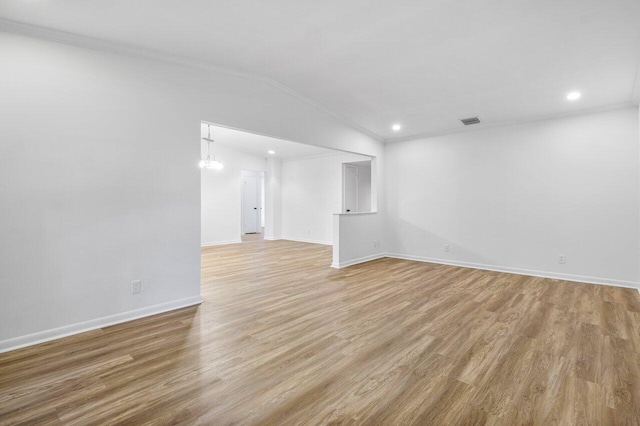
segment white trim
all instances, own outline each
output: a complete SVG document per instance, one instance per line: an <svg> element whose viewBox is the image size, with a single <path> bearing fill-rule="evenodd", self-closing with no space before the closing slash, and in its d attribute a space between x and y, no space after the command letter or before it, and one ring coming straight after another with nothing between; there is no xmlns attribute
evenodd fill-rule
<svg viewBox="0 0 640 426"><path fill-rule="evenodd" d="M297 242L310 243L317 244L333 246L333 242L329 241L310 239L294 237L284 237L284 236L279 239L284 240L285 240Z"/></svg>
<svg viewBox="0 0 640 426"><path fill-rule="evenodd" d="M634 86L632 89L632 93L631 102L636 105L640 104L640 63L639 61L638 67L635 78Z"/></svg>
<svg viewBox="0 0 640 426"><path fill-rule="evenodd" d="M139 57L166 62L193 69L210 72L217 72L262 82L271 86L332 117L381 143L384 139L363 126L341 115L298 92L273 79L259 75L188 58L161 52L152 49L142 48L62 31L0 18L0 31L41 39L73 46L133 57Z"/></svg>
<svg viewBox="0 0 640 426"><path fill-rule="evenodd" d="M334 262L331 265L332 268L338 269L346 267L379 259L387 257L385 253L377 253L375 254L338 263Z"/></svg>
<svg viewBox="0 0 640 426"><path fill-rule="evenodd" d="M204 301L200 296L194 296L138 309L107 316L61 327L38 332L1 341L0 342L0 353L6 352L69 336L137 319L200 304Z"/></svg>
<svg viewBox="0 0 640 426"><path fill-rule="evenodd" d="M239 239L215 242L206 242L201 244L201 248L231 244L242 243L242 241L239 237Z"/></svg>
<svg viewBox="0 0 640 426"><path fill-rule="evenodd" d="M262 239L269 241L273 241L282 240L282 237L266 237L266 236Z"/></svg>
<svg viewBox="0 0 640 426"><path fill-rule="evenodd" d="M519 125L549 120L599 113L634 107L637 106L630 102L624 102L622 103L559 113L548 114L544 115L503 121L491 123L486 123L470 126L464 126L459 128L445 129L445 130L385 139L384 143L392 143L419 140L439 136L444 136L462 133L466 133L478 131Z"/></svg>
<svg viewBox="0 0 640 426"><path fill-rule="evenodd" d="M439 264L500 272L514 274L531 276L583 283L595 284L637 289L640 291L640 284L636 282L600 277L595 277L567 274L552 272L509 267L448 260L411 255L394 253L385 253L385 257L407 260Z"/></svg>

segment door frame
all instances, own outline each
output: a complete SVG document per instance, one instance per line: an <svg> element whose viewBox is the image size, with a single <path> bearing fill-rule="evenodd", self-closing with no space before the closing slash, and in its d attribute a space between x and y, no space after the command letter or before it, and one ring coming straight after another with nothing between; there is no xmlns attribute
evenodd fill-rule
<svg viewBox="0 0 640 426"><path fill-rule="evenodd" d="M342 166L342 213L355 213L359 211L358 204L358 200L359 196L358 191L359 191L358 184L359 178L358 180L358 175L359 169L357 165L349 163L343 163ZM356 176L355 185L356 189L355 204L355 211L347 212L346 210L346 206L347 192L346 188L347 184L346 174L347 168L354 168L356 172Z"/></svg>
<svg viewBox="0 0 640 426"><path fill-rule="evenodd" d="M240 177L240 216L241 220L240 227L240 236L245 235L245 214L244 216L245 208L245 193L244 195L245 188L244 181L245 177L252 177L259 178L258 187L261 195L258 200L259 207L257 214L257 223L258 233L263 234L262 223L262 217L265 206L262 205L264 199L266 205L266 195L261 193L265 190L264 186L266 177L266 171L241 170Z"/></svg>

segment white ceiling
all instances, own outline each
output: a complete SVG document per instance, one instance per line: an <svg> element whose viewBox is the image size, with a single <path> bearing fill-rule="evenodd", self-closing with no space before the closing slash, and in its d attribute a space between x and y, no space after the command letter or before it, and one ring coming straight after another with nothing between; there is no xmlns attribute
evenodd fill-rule
<svg viewBox="0 0 640 426"><path fill-rule="evenodd" d="M243 152L264 158L273 157L284 160L288 159L306 157L330 155L340 153L338 151L322 148L316 146L303 144L251 133L219 126L211 125L211 138L214 139L216 144L224 145ZM208 134L207 124L202 123L201 128L202 137L206 137ZM275 151L275 155L268 154L269 149Z"/></svg>
<svg viewBox="0 0 640 426"><path fill-rule="evenodd" d="M272 79L326 107L345 119L384 138L455 131L463 126L457 119L478 115L486 124L511 122L593 108L631 103L640 63L640 0L411 0L379 1L363 0L244 0L191 0L185 3L173 0L1 0L0 17L199 60ZM573 89L584 93L580 101L569 103L564 96ZM397 121L404 126L399 133L389 129Z"/></svg>

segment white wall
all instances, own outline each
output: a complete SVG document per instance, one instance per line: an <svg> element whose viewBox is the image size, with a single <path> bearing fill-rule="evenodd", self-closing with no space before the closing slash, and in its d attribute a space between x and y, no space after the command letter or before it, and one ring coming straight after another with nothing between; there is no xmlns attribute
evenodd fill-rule
<svg viewBox="0 0 640 426"><path fill-rule="evenodd" d="M359 155L344 153L337 153L336 155L286 160L282 162L282 238L299 241L305 241L323 244L332 244L333 234L333 214L342 212L342 163L367 160L370 158Z"/></svg>
<svg viewBox="0 0 640 426"><path fill-rule="evenodd" d="M266 203L266 179L264 173L262 173L262 178L260 181L261 188L260 193L260 206L261 210L260 219L260 228L264 228L266 224L266 217L265 213Z"/></svg>
<svg viewBox="0 0 640 426"><path fill-rule="evenodd" d="M638 203L639 199L638 160L638 110L632 108L594 114L542 121L528 124L387 144L386 149L387 171L387 251L407 257L486 267L582 280L634 286L638 280ZM559 253L566 255L566 264L558 264ZM443 244L450 244L450 252L444 252Z"/></svg>
<svg viewBox="0 0 640 426"><path fill-rule="evenodd" d="M201 246L207 246L237 242L241 242L241 202L242 196L241 177L242 171L259 171L264 172L266 168L266 159L242 152L221 144L213 143L212 148L216 156L224 165L224 170L218 171L201 169ZM202 144L202 154L206 156L207 149L206 144Z"/></svg>
<svg viewBox="0 0 640 426"><path fill-rule="evenodd" d="M0 170L0 351L10 348L200 301L200 171L196 165L200 155L200 121L207 121L299 142L382 156L380 143L276 87L259 80L236 75L78 47L0 32L0 157L3 161ZM131 296L129 283L136 278L143 280L142 294ZM94 45L89 41L63 36L69 44ZM31 33L44 36L35 29Z"/></svg>
<svg viewBox="0 0 640 426"><path fill-rule="evenodd" d="M270 240L280 239L282 236L282 190L281 186L282 176L282 164L281 160L271 157L267 159L267 169L265 177L265 233L264 238Z"/></svg>
<svg viewBox="0 0 640 426"><path fill-rule="evenodd" d="M332 268L340 268L367 261L379 258L384 256L384 251L382 243L382 237L384 234L384 224L381 217L378 213L345 213L345 214L333 214L333 253Z"/></svg>

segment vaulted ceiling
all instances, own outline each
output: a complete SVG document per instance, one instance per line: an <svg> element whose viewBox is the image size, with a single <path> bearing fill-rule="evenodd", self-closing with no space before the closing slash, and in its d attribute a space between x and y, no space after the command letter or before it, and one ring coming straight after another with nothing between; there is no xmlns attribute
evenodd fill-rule
<svg viewBox="0 0 640 426"><path fill-rule="evenodd" d="M197 60L272 79L334 112L338 116L384 139L456 131L462 127L459 119L478 115L485 125L516 122L578 111L637 103L640 57L640 0L411 0L378 1L366 0L214 0L92 0L1 0L0 18L148 49ZM575 102L566 101L567 92L579 90L583 97ZM397 133L390 128L396 122L403 126Z"/></svg>

